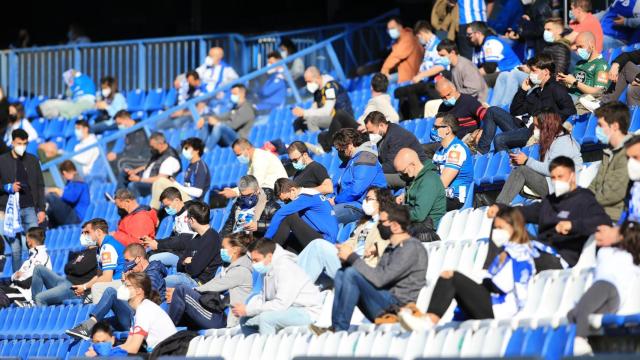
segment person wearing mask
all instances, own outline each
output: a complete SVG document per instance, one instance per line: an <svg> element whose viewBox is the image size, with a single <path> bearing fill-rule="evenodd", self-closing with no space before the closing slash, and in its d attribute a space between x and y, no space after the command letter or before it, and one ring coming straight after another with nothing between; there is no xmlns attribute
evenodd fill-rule
<svg viewBox="0 0 640 360"><path fill-rule="evenodd" d="M452 12L456 7L458 11L454 14L452 22L456 22L459 24L455 38L456 44L460 51L460 55L468 59L472 59L474 54L474 44L469 41L468 32L471 24L478 22L486 22L490 13L486 1L459 0L455 1L448 0L455 4L452 9ZM489 2L490 7L493 2Z"/></svg>
<svg viewBox="0 0 640 360"><path fill-rule="evenodd" d="M591 0L572 0L570 4L569 20L570 18L569 26L572 30L569 34L565 35L565 38L575 45L577 45L577 38L580 33L589 32L594 36L594 51L600 54L603 50L603 33L602 26L598 18L592 14L592 4Z"/></svg>
<svg viewBox="0 0 640 360"><path fill-rule="evenodd" d="M368 114L374 111L378 111L384 114L385 118L392 123L399 123L399 116L395 108L391 102L391 98L389 94L387 94L389 83L389 79L383 73L376 73L372 75L370 87L371 89L371 97L368 101L362 115L358 118L357 122L362 126L364 125L364 121Z"/></svg>
<svg viewBox="0 0 640 360"><path fill-rule="evenodd" d="M11 247L12 257L12 267L14 271L18 271L22 257L22 241L18 235L22 230L38 226L46 220L45 204L44 181L39 161L36 157L26 152L28 141L28 133L22 129L17 129L12 131L12 151L0 155L0 183L2 187L0 194L0 209L5 211L0 211L0 227L4 238ZM12 213L13 220L7 223L8 212ZM8 202L11 206L7 207Z"/></svg>
<svg viewBox="0 0 640 360"><path fill-rule="evenodd" d="M90 336L92 343L84 355L87 357L94 357L98 356L103 357L116 357L127 356L127 352L116 345L116 340L111 325L105 321L97 322L91 329Z"/></svg>
<svg viewBox="0 0 640 360"><path fill-rule="evenodd" d="M50 119L59 117L63 117L68 119L76 117L80 115L85 111L95 109L96 101L96 88L94 82L88 75L84 74L77 70L73 69L69 69L63 73L63 80L67 87L67 93L68 97L65 99L50 99L43 102L39 105L39 110L43 117Z"/></svg>
<svg viewBox="0 0 640 360"><path fill-rule="evenodd" d="M562 18L548 18L544 24L544 29L543 38L545 42L545 45L541 52L541 53L549 55L552 57L555 64L555 69L556 73L568 73L571 56L571 45L569 41L562 36L564 29L564 23Z"/></svg>
<svg viewBox="0 0 640 360"><path fill-rule="evenodd" d="M488 27L485 22L480 21L476 21L469 24L466 30L466 34L469 41L474 47L473 60L474 64L478 67L480 72L484 77L489 87L494 87L497 78L500 72L510 71L521 64L519 59L511 47L505 41L494 34Z"/></svg>
<svg viewBox="0 0 640 360"><path fill-rule="evenodd" d="M221 231L222 235L224 236L239 232L248 233L252 233L258 235L264 234L269 226L274 213L278 210L280 206L275 200L275 198L268 198L264 190L260 188L258 182L254 176L250 175L246 175L241 177L238 183L238 188L241 195L237 198Z"/></svg>
<svg viewBox="0 0 640 360"><path fill-rule="evenodd" d="M436 152L433 158L433 162L438 169L442 183L445 188L447 207L447 211L458 210L464 205L466 198L471 191L473 180L473 157L467 145L455 136L459 129L458 122L454 115L449 114L440 118L436 118L434 126L440 139L440 147Z"/></svg>
<svg viewBox="0 0 640 360"><path fill-rule="evenodd" d="M458 120L460 128L457 136L462 139L467 135L474 132L482 122L486 114L487 110L476 98L468 94L461 93L453 83L446 79L441 79L436 84L436 88L442 100L441 105L439 105L436 117L446 114L453 114Z"/></svg>
<svg viewBox="0 0 640 360"><path fill-rule="evenodd" d="M242 233L235 233L223 239L220 253L224 266L222 271L209 281L203 285L193 288L182 285L178 286L173 293L168 313L174 324L186 323L196 325L189 328L195 330L230 327L237 326L239 320L231 311L225 316L223 309L214 310L203 305L203 295L228 292L229 304L245 303L252 290L253 279L251 258L247 254L247 249L253 240L253 236Z"/></svg>
<svg viewBox="0 0 640 360"><path fill-rule="evenodd" d="M141 243L141 238L145 236L153 238L159 221L155 210L151 209L145 205L139 205L134 194L126 189L120 189L115 192L114 200L120 219L117 226L117 230L113 233L113 237L124 246L134 243Z"/></svg>
<svg viewBox="0 0 640 360"><path fill-rule="evenodd" d="M260 293L250 298L246 306L244 302L232 303L231 313L239 319L242 332L247 336L254 333L258 333L263 336L275 335L278 330L291 326L309 326L321 315L322 305L322 297L318 289L296 262L296 256L285 250L275 242L264 238L252 243L249 248L253 271L261 274L263 284Z"/></svg>
<svg viewBox="0 0 640 360"><path fill-rule="evenodd" d="M116 141L112 149L107 155L107 160L110 162L115 173L119 174L124 171L128 171L146 165L151 155L147 135L143 127L135 131L130 132ZM119 130L125 130L133 127L136 123L127 110L122 110L115 114L115 120Z"/></svg>
<svg viewBox="0 0 640 360"><path fill-rule="evenodd" d="M541 51L545 44L543 37L544 27L544 22L553 15L553 11L551 1L547 0L534 0L530 2L525 0L528 3L524 4L524 13L517 25L514 29L507 29L505 36L509 39L515 42L523 43L524 47L524 55L526 59Z"/></svg>
<svg viewBox="0 0 640 360"><path fill-rule="evenodd" d="M276 211L266 232L264 237L272 240L284 247L300 253L313 239L323 239L331 243L336 243L338 231L338 223L333 213L331 204L325 197L314 190L302 188L293 181L287 178L282 178L277 180L274 186L274 191L277 198L286 204Z"/></svg>
<svg viewBox="0 0 640 360"><path fill-rule="evenodd" d="M84 217L87 209L90 203L90 195L89 186L79 178L78 173L74 164L71 160L65 160L60 165L60 169L63 178L66 182L64 189L56 188L51 188L45 189L46 194L47 209L46 211L49 222L49 226L53 228L64 225L79 224Z"/></svg>
<svg viewBox="0 0 640 360"><path fill-rule="evenodd" d="M11 146L12 140L11 136L13 131L17 129L22 129L26 131L28 135L28 141L32 142L36 141L39 137L37 132L30 122L26 117L24 107L21 103L18 102L9 104L8 109L8 121L5 132L4 137L4 141L7 146Z"/></svg>
<svg viewBox="0 0 640 360"><path fill-rule="evenodd" d="M343 164L344 169L337 185L336 196L328 200L334 207L334 211L339 223L344 224L358 220L364 214L361 208L363 200L369 187L374 186L386 188L387 184L382 167L378 160L378 153L375 149L375 145L365 139L365 136L354 129L342 129L333 137L333 146L338 151L338 155Z"/></svg>
<svg viewBox="0 0 640 360"><path fill-rule="evenodd" d="M391 47L391 52L385 60L380 71L380 72L388 77L393 69L397 69L398 77L398 83L410 81L417 75L424 55L424 49L416 36L411 29L404 27L402 21L396 17L391 17L387 23L387 33L394 43Z"/></svg>
<svg viewBox="0 0 640 360"><path fill-rule="evenodd" d="M406 148L399 151L394 161L394 166L407 183L406 191L396 199L397 203L406 205L409 212L409 219L411 223L408 230L411 235L424 242L439 240L436 230L440 220L445 213L447 204L445 189L435 164L429 160L422 162L414 150Z"/></svg>
<svg viewBox="0 0 640 360"><path fill-rule="evenodd" d="M101 89L97 96L96 107L99 113L92 130L96 134L100 134L108 130L117 130L117 126L114 117L120 110L127 110L128 106L124 95L119 91L116 78L109 76L107 76L100 79Z"/></svg>
<svg viewBox="0 0 640 360"><path fill-rule="evenodd" d="M192 70L183 75L179 75L174 84L177 89L178 95L178 105L181 105L191 100L202 96L207 92L206 85L202 82L201 77L197 71ZM169 116L159 121L156 125L156 129L161 129L180 128L194 121L192 112L188 107L174 112ZM207 109L207 105L204 101L196 104L196 110L201 116Z"/></svg>
<svg viewBox="0 0 640 360"><path fill-rule="evenodd" d="M511 152L509 156L514 168L509 175L503 188L495 202L509 206L514 198L527 187L537 196L543 198L549 195L549 181L550 175L549 165L553 159L562 156L570 158L579 171L583 163L580 144L576 142L572 135L562 125L562 119L556 114L552 112L543 112L534 116L533 125L539 140L539 161L518 150Z"/></svg>
<svg viewBox="0 0 640 360"><path fill-rule="evenodd" d="M640 49L627 52L623 52L612 61L608 74L609 80L615 83L615 87L613 92L607 92L603 97L601 103L605 103L618 100L624 91L627 90L626 99L627 106L631 107L640 105L640 82L636 81L636 77L640 74L640 68L636 65L640 64Z"/></svg>
<svg viewBox="0 0 640 360"><path fill-rule="evenodd" d="M206 148L212 149L220 145L221 140L223 145L228 146L234 142L239 137L248 137L250 131L256 116L254 106L246 99L247 91L245 86L241 84L236 84L231 89L230 101L234 104L230 111L217 117L212 115L201 117L197 124L197 128L201 129L200 138L206 138ZM204 125L206 120L208 125Z"/></svg>
<svg viewBox="0 0 640 360"><path fill-rule="evenodd" d="M74 163L80 167L79 173L83 178L92 177L101 177L98 175L94 175L92 170L95 163L99 157L100 153L98 147L94 147L83 152L79 152L80 150L89 146L97 142L96 136L90 132L89 124L86 120L80 119L75 121L74 136L78 142L74 146L73 150L76 154L72 159Z"/></svg>
<svg viewBox="0 0 640 360"><path fill-rule="evenodd" d="M533 250L528 234L525 229L525 221L521 213L514 208L505 207L496 214L493 224L491 239L500 249L500 253L493 260L480 284L458 271L443 271L437 281L426 313L421 313L414 305L403 308L399 312L399 316L402 326L410 330L425 331L430 329L439 324L454 298L466 319L509 319L516 315L526 304L528 291L529 281L535 273Z"/></svg>
<svg viewBox="0 0 640 360"><path fill-rule="evenodd" d="M290 64L289 69L291 75L297 86L304 86L304 79L303 77L305 69L304 61L304 57L298 57ZM280 55L282 59L286 59L289 56L293 55L298 52L297 47L291 39L287 38L282 38L279 45L278 50Z"/></svg>
<svg viewBox="0 0 640 360"><path fill-rule="evenodd" d="M610 225L611 221L590 190L577 187L576 182L576 167L572 159L560 155L551 161L549 168L553 192L545 197L539 202L517 208L523 215L526 222L538 224L538 241L553 248L571 268L575 265L589 236L596 232L599 225ZM490 218L494 217L500 208L505 206L496 204L490 207L487 214Z"/></svg>
<svg viewBox="0 0 640 360"><path fill-rule="evenodd" d="M267 71L267 78L264 83L257 92L257 99L256 110L261 112L264 111L268 111L284 105L287 99L287 87L288 87L284 73L283 67L278 67ZM283 58L278 51L272 51L267 56L267 67L283 59ZM296 82L296 79L292 73L292 77ZM293 61L295 62L301 60L300 58ZM303 75L301 72L299 76Z"/></svg>
<svg viewBox="0 0 640 360"><path fill-rule="evenodd" d="M387 185L392 188L400 188L406 185L394 167L393 162L398 152L404 148L409 148L414 150L418 155L422 162L426 161L427 157L421 144L414 134L399 125L388 122L381 112L373 111L365 119L365 126L371 142L377 144L378 152L378 158L382 166Z"/></svg>
<svg viewBox="0 0 640 360"><path fill-rule="evenodd" d="M449 67L451 72L451 80L455 87L460 93L469 95L476 99L482 103L486 102L488 98L488 87L486 82L476 66L468 59L460 55L457 47L453 41L449 40L442 40L437 47L437 51L440 58L436 63L438 63L445 67ZM433 99L440 99L440 93Z"/></svg>
<svg viewBox="0 0 640 360"><path fill-rule="evenodd" d="M203 81L206 92L213 92L222 86L235 80L239 77L236 71L228 64L224 60L224 50L220 47L212 47L209 52L203 63L195 70Z"/></svg>
<svg viewBox="0 0 640 360"><path fill-rule="evenodd" d="M315 190L324 195L333 193L333 183L325 167L321 164L313 160L310 155L307 147L304 142L298 141L294 141L288 146L287 150L288 156L291 161L293 167L296 171L293 176L293 180L299 187Z"/></svg>

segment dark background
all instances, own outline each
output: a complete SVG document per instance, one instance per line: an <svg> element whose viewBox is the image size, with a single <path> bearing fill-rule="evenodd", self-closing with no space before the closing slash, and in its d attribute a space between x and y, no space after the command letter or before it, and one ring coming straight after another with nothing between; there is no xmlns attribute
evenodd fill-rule
<svg viewBox="0 0 640 360"><path fill-rule="evenodd" d="M32 45L55 45L65 43L68 26L72 23L80 25L93 42L158 37L232 32L251 34L269 31L284 30L354 21L364 21L395 8L400 9L403 18L410 27L417 19L429 19L432 0L369 0L365 1L331 0L272 0L260 1L238 0L181 0L159 0L155 1L117 0L91 1L82 0L49 1L45 2L24 0L19 3L27 10L20 12L5 12L3 19L3 30L0 34L0 47L6 48L17 40L19 28L28 29Z"/></svg>

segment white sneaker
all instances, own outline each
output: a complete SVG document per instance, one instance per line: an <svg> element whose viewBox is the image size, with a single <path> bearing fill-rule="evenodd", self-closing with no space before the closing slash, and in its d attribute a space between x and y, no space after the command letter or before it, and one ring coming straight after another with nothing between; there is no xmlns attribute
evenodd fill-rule
<svg viewBox="0 0 640 360"><path fill-rule="evenodd" d="M413 331L427 331L434 327L434 325L430 318L426 315L418 315L414 314L414 312L407 308L403 308L398 312L398 316L401 324L406 330Z"/></svg>
<svg viewBox="0 0 640 360"><path fill-rule="evenodd" d="M573 353L574 356L584 356L593 355L593 351L587 339L585 338L576 336L574 340Z"/></svg>
<svg viewBox="0 0 640 360"><path fill-rule="evenodd" d="M579 97L579 101L588 111L592 112L599 108L601 105L600 101L595 99L592 95L588 95L580 98Z"/></svg>

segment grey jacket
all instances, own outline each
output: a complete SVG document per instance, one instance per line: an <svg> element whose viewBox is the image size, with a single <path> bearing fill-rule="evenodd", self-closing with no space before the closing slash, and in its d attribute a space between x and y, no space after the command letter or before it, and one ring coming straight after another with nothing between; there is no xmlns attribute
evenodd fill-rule
<svg viewBox="0 0 640 360"><path fill-rule="evenodd" d="M225 124L236 131L240 137L248 138L249 133L253 125L255 118L255 111L252 104L246 101L236 108L232 109L231 111L220 116L220 120Z"/></svg>
<svg viewBox="0 0 640 360"><path fill-rule="evenodd" d="M526 166L546 177L550 177L549 165L552 160L559 156L563 156L571 158L574 162L577 173L582 169L583 161L581 155L580 145L575 141L571 135L568 134L559 136L553 141L549 149L546 153L544 158L541 162L530 157L526 162Z"/></svg>
<svg viewBox="0 0 640 360"><path fill-rule="evenodd" d="M420 241L412 237L395 246L391 244L386 248L376 267L371 267L362 259L357 254L352 253L347 260L363 277L373 284L376 288L388 290L398 301L401 306L411 302L416 302L419 292L426 284L426 273L428 262L428 255L426 250Z"/></svg>
<svg viewBox="0 0 640 360"><path fill-rule="evenodd" d="M250 258L246 254L231 264L218 274L211 280L204 284L194 289L199 292L207 292L214 291L216 292L229 291L230 297L230 304L244 303L252 290L252 263ZM232 327L238 324L238 320L230 311L227 318L227 327Z"/></svg>

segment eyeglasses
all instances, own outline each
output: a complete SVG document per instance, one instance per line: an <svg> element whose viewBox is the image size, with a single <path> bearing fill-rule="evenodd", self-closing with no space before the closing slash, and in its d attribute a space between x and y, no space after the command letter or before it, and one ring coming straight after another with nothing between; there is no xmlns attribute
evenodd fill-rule
<svg viewBox="0 0 640 360"><path fill-rule="evenodd" d="M377 201L377 199L372 197L366 197L365 200L368 201Z"/></svg>
<svg viewBox="0 0 640 360"><path fill-rule="evenodd" d="M433 125L434 128L439 129L449 127L446 125Z"/></svg>

